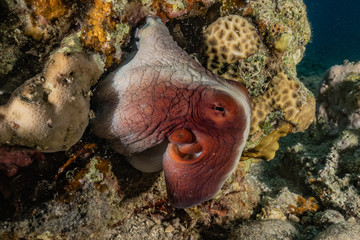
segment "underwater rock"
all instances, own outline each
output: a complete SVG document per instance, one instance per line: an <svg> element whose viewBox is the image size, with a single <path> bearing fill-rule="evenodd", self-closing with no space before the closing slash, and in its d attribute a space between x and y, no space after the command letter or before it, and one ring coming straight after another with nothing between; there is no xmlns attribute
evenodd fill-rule
<svg viewBox="0 0 360 240"><path fill-rule="evenodd" d="M324 78L321 84L319 96L318 117L320 120L328 122L331 126L331 128L335 128L360 129L360 62L357 63L346 63L343 65L337 65L330 68Z"/></svg>
<svg viewBox="0 0 360 240"><path fill-rule="evenodd" d="M16 239L41 239L45 238L50 239L83 239L92 236L93 239L110 239L111 232L106 231L119 222L119 204L121 197L118 193L119 188L118 183L111 170L111 165L104 159L94 157L82 171L69 173L67 177L68 182L65 187L66 193L54 199L49 201L40 208L34 209L34 216L27 219L20 220L14 223L8 222L2 222L2 237L7 236L6 240L11 236ZM11 229L6 227L12 225Z"/></svg>
<svg viewBox="0 0 360 240"><path fill-rule="evenodd" d="M329 226L333 224L339 223L345 221L345 219L342 215L342 214L335 210L329 209L326 210L315 214L314 219L316 225L321 226Z"/></svg>
<svg viewBox="0 0 360 240"><path fill-rule="evenodd" d="M188 238L201 239L199 231L200 227L205 231L213 225L228 226L237 219L250 219L254 212L254 208L258 204L260 191L253 177L248 176L242 177L239 174L233 182L229 181L225 184L220 194L213 200L189 209L177 209L171 206L167 199L163 173L153 174L142 173L132 168L124 161L119 161L115 155L109 159L105 159L95 154L83 168L71 170L66 173L64 190L62 194L56 194L53 199L33 208L31 212L25 214L17 221L0 222L0 236L11 236L19 238L26 237L34 239L46 236L51 239L80 239L90 236L94 239L111 239L115 238L126 239L132 236L139 236L143 239L167 239L172 236L181 239Z"/></svg>
<svg viewBox="0 0 360 240"><path fill-rule="evenodd" d="M296 239L300 235L299 226L289 221L275 220L268 220L264 221L247 222L241 225L237 228L229 239L234 240L252 240L275 239Z"/></svg>
<svg viewBox="0 0 360 240"><path fill-rule="evenodd" d="M333 225L317 235L314 239L315 240L340 240L338 239L345 240L359 240L360 238L360 224L356 223L341 222Z"/></svg>
<svg viewBox="0 0 360 240"><path fill-rule="evenodd" d="M357 103L360 90L357 86L359 82L359 77L360 63L356 64L349 63L342 66L335 66L330 69L324 78L323 82L320 89L319 98L320 102L317 115L318 119L317 124L306 133L298 135L295 142L285 153L282 160L285 169L291 173L298 173L292 176L307 186L320 201L323 206L340 211L346 218L351 217L360 218L360 194L359 190L360 182L360 156L359 152L360 146L360 130L357 126L359 119L357 119L359 108Z"/></svg>
<svg viewBox="0 0 360 240"><path fill-rule="evenodd" d="M8 102L0 107L0 144L19 145L35 148L44 152L53 152L66 150L79 141L88 124L90 113L90 87L96 83L103 71L104 67L100 57L96 54L87 54L83 52L67 52L63 49L70 47L64 46L52 55L42 73L28 80L13 92Z"/></svg>
<svg viewBox="0 0 360 240"><path fill-rule="evenodd" d="M282 159L283 167L293 176L293 180L304 183L307 188L311 189L314 196L319 199L322 205L328 208L338 210L347 217L355 216L360 219L360 199L359 186L360 160L358 150L360 146L360 132L353 130L347 130L340 132L338 136L329 135L326 131L326 128L317 127L310 132L299 136L299 141L287 150Z"/></svg>

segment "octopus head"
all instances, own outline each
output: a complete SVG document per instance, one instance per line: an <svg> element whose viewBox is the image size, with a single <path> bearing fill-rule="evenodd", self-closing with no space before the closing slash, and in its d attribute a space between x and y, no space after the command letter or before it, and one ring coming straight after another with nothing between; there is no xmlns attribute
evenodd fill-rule
<svg viewBox="0 0 360 240"><path fill-rule="evenodd" d="M181 208L190 207L210 199L218 192L237 165L249 133L251 109L247 91L241 84L227 81L214 75L205 69L182 50L172 39L165 25L158 20L151 17L143 28L138 31L139 43L139 50L131 61L104 79L100 84L95 95L98 103L98 107L93 125L95 133L100 137L106 138L111 142L114 149L120 153L127 155L130 163L139 170L149 172L164 169L167 191L170 202L176 207Z"/></svg>

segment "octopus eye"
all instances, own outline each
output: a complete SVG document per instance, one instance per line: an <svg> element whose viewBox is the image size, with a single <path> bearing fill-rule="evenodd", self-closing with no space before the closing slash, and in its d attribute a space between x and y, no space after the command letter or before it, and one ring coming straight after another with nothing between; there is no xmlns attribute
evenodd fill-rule
<svg viewBox="0 0 360 240"><path fill-rule="evenodd" d="M217 106L216 105L215 110L219 112L224 112L225 109L223 107Z"/></svg>
<svg viewBox="0 0 360 240"><path fill-rule="evenodd" d="M222 104L218 104L214 103L216 104L211 105L211 107L210 107L212 112L211 115L212 115L216 118L221 118L226 117L226 115L228 111Z"/></svg>

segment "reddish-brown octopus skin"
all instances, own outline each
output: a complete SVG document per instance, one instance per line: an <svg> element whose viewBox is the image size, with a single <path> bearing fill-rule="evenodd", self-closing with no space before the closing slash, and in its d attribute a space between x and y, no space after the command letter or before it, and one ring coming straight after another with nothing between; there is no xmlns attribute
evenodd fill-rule
<svg viewBox="0 0 360 240"><path fill-rule="evenodd" d="M229 82L212 74L190 57L173 41L165 25L158 19L149 17L145 26L138 31L139 43L139 50L131 61L106 77L100 84L95 93L96 104L95 118L93 122L93 130L98 136L109 140L113 148L120 153L126 155L135 155L140 152L141 157L130 161L133 166L143 171L155 171L158 167L146 169L149 164L161 165L164 170L168 196L171 204L178 208L185 208L190 207L210 199L217 193L236 166L239 160L249 132L251 109L247 91L241 84ZM148 149L155 147L166 140L169 144L163 156L155 156L155 163L147 153ZM141 155L145 149L146 154Z"/></svg>

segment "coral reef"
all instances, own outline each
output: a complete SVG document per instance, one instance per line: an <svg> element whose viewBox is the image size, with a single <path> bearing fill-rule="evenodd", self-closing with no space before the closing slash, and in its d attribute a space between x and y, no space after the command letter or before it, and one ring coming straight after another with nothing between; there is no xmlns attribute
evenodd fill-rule
<svg viewBox="0 0 360 240"><path fill-rule="evenodd" d="M323 121L330 122L332 128L336 129L340 128L341 129L347 128L348 129L360 129L360 62L356 63L346 63L343 65L338 65L331 67L328 71L321 84L319 95L318 117Z"/></svg>
<svg viewBox="0 0 360 240"><path fill-rule="evenodd" d="M252 98L252 114L250 134L243 157L248 157L263 158L261 159L269 160L273 158L278 147L278 139L288 133L303 131L313 122L315 115L315 100L312 93L306 89L302 83L297 79L292 79L288 76L280 72L270 83L267 91L262 95Z"/></svg>
<svg viewBox="0 0 360 240"><path fill-rule="evenodd" d="M306 44L310 38L310 29L306 17L306 9L302 2L279 1L276 5L273 1L263 1L224 1L221 10L222 17L215 21L204 30L206 63L207 67L213 72L225 78L242 82L248 90L251 96L253 112L252 121L252 127L243 160L250 158L260 158L268 160L273 158L278 147L277 140L281 137L286 135L285 128L287 133L303 131L313 122L315 113L315 100L313 94L296 78L296 64L301 60Z"/></svg>
<svg viewBox="0 0 360 240"><path fill-rule="evenodd" d="M99 56L95 54L90 55L80 52L65 52L65 46L54 53L49 60L47 65L42 73L28 80L13 92L8 102L4 105L0 106L0 143L4 144L17 145L32 147L45 152L53 152L66 150L79 141L87 126L90 114L90 87L96 83L103 71L103 67L102 62Z"/></svg>
<svg viewBox="0 0 360 240"><path fill-rule="evenodd" d="M302 239L357 238L358 232L360 202L359 193L359 150L360 135L357 123L358 99L358 72L352 70L344 75L337 73L341 70L354 68L357 63L331 69L332 79L324 80L317 122L306 133L287 134L305 130L314 118L314 98L299 80L311 81L311 90L315 89L318 76L297 77L295 66L301 59L311 34L303 1L277 0L248 0L199 1L181 0L108 1L27 0L23 1L0 1L0 103L3 114L0 118L2 130L11 135L10 143L27 145L35 148L38 143L25 138L18 139L16 124L9 124L7 119L11 102L25 106L30 110L45 109L44 114L54 122L38 122L39 126L49 130L48 140L40 140L42 150L58 143L53 149L64 150L75 144L69 150L53 153L40 153L36 150L15 146L1 146L0 151L0 239L206 239L246 239L283 238ZM251 135L242 159L213 199L188 209L177 209L172 207L167 196L164 172L142 173L130 166L121 155L111 150L109 145L94 135L90 128L83 134L89 118L94 116L89 109L91 87L106 67L111 69L134 49L136 40L129 37L148 14L158 15L165 22L176 42L191 56L207 66L206 49L209 41L201 39L206 29L220 17L240 19L250 28L260 42L253 51L230 63L223 62L221 68L210 69L223 76L243 83L249 89L254 114L251 120ZM70 142L64 140L65 133L51 137L50 129L65 118L70 119L66 125L81 124ZM48 101L50 88L44 86L45 80L55 80L56 90L67 90L60 105L51 105ZM198 153L198 144L191 142L189 148L182 148L188 140L177 135L170 138L178 147L180 156L189 151ZM77 88L80 82L71 80L82 80L93 73L84 89ZM66 110L68 106L72 110L81 108L82 116L76 111ZM334 87L334 79L339 80L340 88ZM28 82L18 88L27 78L38 85ZM182 127L173 132L187 133ZM31 130L37 137L40 128ZM53 75L47 72L57 65ZM154 152L145 152L149 157L155 156ZM65 97L73 95L80 101ZM56 74L62 68L64 74ZM273 160L268 162L257 159Z"/></svg>
<svg viewBox="0 0 360 240"><path fill-rule="evenodd" d="M323 80L319 93L318 124L312 128L310 132L302 134L298 140L285 154L283 160L284 166L288 167L291 172L300 172L301 177L298 181L304 181L307 186L321 202L321 204L329 208L334 208L340 211L348 217L354 216L360 218L359 212L360 208L360 194L358 189L359 183L359 157L360 137L359 127L356 125L358 113L358 105L353 103L357 101L359 94L359 88L355 87L359 78L357 72L358 64L346 64L343 66L335 66L330 69ZM305 142L300 138L311 139L311 141Z"/></svg>

